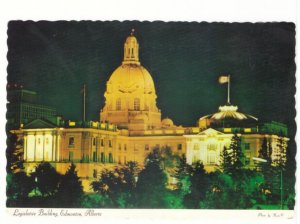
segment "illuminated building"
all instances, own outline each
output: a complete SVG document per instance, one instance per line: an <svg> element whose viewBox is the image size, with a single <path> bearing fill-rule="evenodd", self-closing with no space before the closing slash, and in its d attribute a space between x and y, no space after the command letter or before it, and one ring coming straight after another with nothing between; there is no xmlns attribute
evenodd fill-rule
<svg viewBox="0 0 300 224"><path fill-rule="evenodd" d="M273 151L272 157L275 158L278 153L277 140L283 138L286 147L289 138L279 136L287 136L287 129L285 125L274 122L267 124L262 124L253 116L239 112L238 107L228 103L219 107L219 111L213 114L202 117L198 120L198 125L193 127L184 127L176 125L170 118L161 119L161 112L155 103L157 97L154 82L149 72L141 64L139 57L139 45L133 31L124 43L124 58L122 64L113 72L108 81L105 93L105 104L100 113L100 122L78 122L70 121L63 125L56 126L39 119L28 123L21 129L13 131L24 139L24 157L29 170L36 162L49 161L61 172L65 172L71 161L77 165L79 177L95 178L101 169L118 165L123 165L130 161L135 161L142 165L150 151L156 148L170 148L174 154L181 156L185 155L189 164L201 160L208 171L214 170L220 161L220 154L224 147L229 147L232 137L236 132L241 138L241 146L246 158L245 164L250 167L254 165L253 157L257 157L264 138L272 145Z"/></svg>
<svg viewBox="0 0 300 224"><path fill-rule="evenodd" d="M36 119L43 119L55 124L60 121L57 115L56 109L48 106L37 103L37 94L36 92L24 89L22 85L13 84L15 85L7 85L7 101L8 99L7 108L7 112L6 116L7 120L7 129L18 128Z"/></svg>

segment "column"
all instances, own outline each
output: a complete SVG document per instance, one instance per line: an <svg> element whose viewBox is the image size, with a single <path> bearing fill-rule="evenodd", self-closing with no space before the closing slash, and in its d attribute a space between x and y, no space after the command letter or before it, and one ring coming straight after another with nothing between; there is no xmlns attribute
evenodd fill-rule
<svg viewBox="0 0 300 224"><path fill-rule="evenodd" d="M36 133L34 133L34 163L36 160Z"/></svg>
<svg viewBox="0 0 300 224"><path fill-rule="evenodd" d="M23 143L24 151L24 155L23 155L25 162L27 159L27 135L28 134L24 133L24 145Z"/></svg>

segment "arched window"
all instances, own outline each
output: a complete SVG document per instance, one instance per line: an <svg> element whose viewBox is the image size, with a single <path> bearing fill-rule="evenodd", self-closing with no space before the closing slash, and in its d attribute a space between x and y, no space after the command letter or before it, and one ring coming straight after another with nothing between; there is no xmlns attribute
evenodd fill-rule
<svg viewBox="0 0 300 224"><path fill-rule="evenodd" d="M139 109L140 111L140 99L139 98L135 98L134 101L134 110L138 111Z"/></svg>
<svg viewBox="0 0 300 224"><path fill-rule="evenodd" d="M119 97L116 101L116 110L119 110L117 111L121 110L121 100Z"/></svg>

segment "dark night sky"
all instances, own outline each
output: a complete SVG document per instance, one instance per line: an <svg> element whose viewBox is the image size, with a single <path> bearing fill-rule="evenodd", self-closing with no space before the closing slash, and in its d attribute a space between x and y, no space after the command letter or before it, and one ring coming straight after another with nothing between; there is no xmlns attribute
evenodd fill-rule
<svg viewBox="0 0 300 224"><path fill-rule="evenodd" d="M196 23L174 22L170 23L158 22L91 22L87 21L77 22L27 22L15 21L8 24L8 58L9 62L8 71L8 82L23 84L26 89L37 91L40 96L40 101L47 105L57 108L58 113L67 118L77 120L81 118L81 99L80 90L84 83L88 86L88 119L99 120L99 111L103 106L106 83L112 73L121 63L123 56L123 44L131 29L135 27L135 33L140 45L140 59L143 66L147 68L154 80L158 97L157 101L164 117L169 116L177 125L194 125L199 117L217 111L219 105L225 105L227 86L218 84L217 79L222 74L231 74L232 79L231 92L232 103L239 106L239 110L257 117L264 122L273 120L286 123L293 135L295 130L295 102L294 98L295 90L295 25L290 23Z"/></svg>

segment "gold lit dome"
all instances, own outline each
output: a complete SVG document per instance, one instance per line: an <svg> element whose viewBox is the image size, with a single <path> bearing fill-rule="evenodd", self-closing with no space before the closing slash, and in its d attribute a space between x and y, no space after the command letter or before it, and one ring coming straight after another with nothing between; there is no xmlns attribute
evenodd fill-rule
<svg viewBox="0 0 300 224"><path fill-rule="evenodd" d="M107 90L109 93L112 92L118 91L122 93L132 93L139 90L139 92L142 91L142 93L149 94L155 94L155 89L153 80L150 74L143 66L139 65L139 66L127 64L118 67L112 74L108 82Z"/></svg>
<svg viewBox="0 0 300 224"><path fill-rule="evenodd" d="M169 118L164 118L162 121L162 126L165 127L170 127L174 126L174 125L173 121Z"/></svg>
<svg viewBox="0 0 300 224"><path fill-rule="evenodd" d="M104 95L106 100L105 105L100 114L100 120L103 122L107 122L118 125L119 128L128 128L128 124L132 120L136 120L136 114L144 114L147 118L147 127L152 128L161 127L161 115L160 111L157 107L156 102L157 97L153 80L149 72L141 64L139 60L139 45L137 39L133 34L134 29L124 43L124 56L122 64L113 72L108 81L106 91Z"/></svg>

